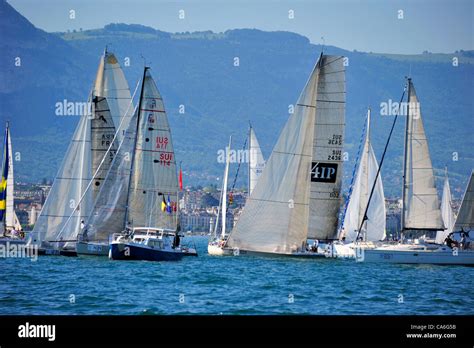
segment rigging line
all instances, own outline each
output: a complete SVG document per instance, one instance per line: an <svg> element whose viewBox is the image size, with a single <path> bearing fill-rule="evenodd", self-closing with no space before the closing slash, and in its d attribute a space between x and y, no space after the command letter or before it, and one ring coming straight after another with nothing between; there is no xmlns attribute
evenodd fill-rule
<svg viewBox="0 0 474 348"><path fill-rule="evenodd" d="M396 115L391 128L381 159L379 167L377 171L367 203L361 224L360 225L356 238L356 243L358 241L362 227L366 220L368 220L367 214L373 194L377 183L377 180L380 174L381 169L383 164L387 149L391 139L392 134L396 124L397 119L400 114L400 108ZM407 85L406 83L401 97L399 105L403 102L404 97L407 90Z"/></svg>
<svg viewBox="0 0 474 348"><path fill-rule="evenodd" d="M66 221L58 234L58 238L61 236L68 223L76 211L79 207L86 194L91 186L94 180L97 176L108 154L111 150L115 142L118 135L122 130L122 125L125 118L126 117L122 117L121 121L113 138L110 144L99 165L80 198L78 203L67 220ZM124 115L127 115L128 111L129 111L141 80L139 80L136 85L135 90L130 100L130 102L126 110ZM118 152L122 145L125 137L123 137L118 148L117 148L116 152Z"/></svg>
<svg viewBox="0 0 474 348"><path fill-rule="evenodd" d="M231 188L230 192L232 195L237 181L239 172L242 162L242 156L239 160L239 164L235 175L233 183ZM244 141L243 150L245 150L247 143L248 139L248 135ZM228 211L230 204L226 207L226 215ZM250 160L250 154L249 152L249 156L248 160Z"/></svg>

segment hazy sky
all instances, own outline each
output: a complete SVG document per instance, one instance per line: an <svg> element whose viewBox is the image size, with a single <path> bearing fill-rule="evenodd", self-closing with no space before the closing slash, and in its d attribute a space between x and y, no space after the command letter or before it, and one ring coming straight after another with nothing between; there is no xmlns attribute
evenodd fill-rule
<svg viewBox="0 0 474 348"><path fill-rule="evenodd" d="M98 28L113 22L134 23L153 27L160 30L174 32L211 30L217 32L238 28L254 28L271 31L278 30L293 31L308 37L314 43L320 43L323 35L327 44L351 50L369 51L388 53L420 53L425 50L432 52L453 52L459 49L474 49L474 1L470 0L283 0L193 0L179 1L145 0L9 0L7 1L36 26L47 31L63 31L81 28L85 29ZM75 11L76 19L69 19L70 9ZM185 19L179 19L179 10L184 10ZM288 19L290 10L294 10L294 19ZM403 11L403 19L398 19L399 10Z"/></svg>

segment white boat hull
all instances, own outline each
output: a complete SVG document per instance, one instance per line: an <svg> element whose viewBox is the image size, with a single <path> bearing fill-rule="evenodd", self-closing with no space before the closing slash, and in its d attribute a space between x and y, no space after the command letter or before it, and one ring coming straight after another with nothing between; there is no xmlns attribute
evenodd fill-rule
<svg viewBox="0 0 474 348"><path fill-rule="evenodd" d="M364 250L361 256L356 258L356 261L363 262L379 262L405 264L428 264L451 265L474 265L474 250L468 250L464 251L460 250L454 251L447 247L442 247L432 250L416 250L416 248L401 250L403 249L394 247L392 248L377 248Z"/></svg>
<svg viewBox="0 0 474 348"><path fill-rule="evenodd" d="M217 245L208 244L208 254L214 256L232 256L234 255L234 251L232 249L228 248L223 248Z"/></svg>
<svg viewBox="0 0 474 348"><path fill-rule="evenodd" d="M109 244L100 243L86 242L77 242L76 245L76 250L78 254L83 255L104 256L108 256L110 247Z"/></svg>
<svg viewBox="0 0 474 348"><path fill-rule="evenodd" d="M344 259L348 258L352 259L360 256L363 251L361 250L373 249L377 246L372 242L352 243L354 242L345 244L336 242L329 245L326 250L326 257L333 258L339 258Z"/></svg>

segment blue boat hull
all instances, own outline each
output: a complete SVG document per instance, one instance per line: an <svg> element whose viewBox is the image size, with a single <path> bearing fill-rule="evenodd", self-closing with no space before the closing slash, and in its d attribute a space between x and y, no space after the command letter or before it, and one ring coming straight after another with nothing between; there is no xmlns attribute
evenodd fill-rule
<svg viewBox="0 0 474 348"><path fill-rule="evenodd" d="M171 251L156 249L134 245L126 243L124 244L113 243L110 245L111 257L114 260L135 260L158 261L177 261L181 260L184 255L181 251Z"/></svg>

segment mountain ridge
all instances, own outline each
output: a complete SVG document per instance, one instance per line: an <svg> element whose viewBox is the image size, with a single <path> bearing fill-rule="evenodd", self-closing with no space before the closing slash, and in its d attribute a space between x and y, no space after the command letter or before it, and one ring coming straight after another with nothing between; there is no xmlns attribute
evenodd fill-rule
<svg viewBox="0 0 474 348"><path fill-rule="evenodd" d="M118 55L133 93L143 65L142 55L146 57L163 96L170 120L177 157L182 160L188 183L197 184L216 183L223 170L217 159L217 151L225 146L229 134L234 133L236 149L243 145L248 121L252 123L267 158L288 116L288 106L295 102L321 50L321 46L312 44L303 35L287 32L266 32L255 29L232 29L219 34L209 31L189 33L168 33L146 26L112 23L103 28L73 33L47 33L17 18L24 18L13 9L8 10L0 3L1 32L16 39L0 42L0 47L4 52L1 71L0 94L2 121L17 115L12 122L13 147L22 154L22 160L16 164L18 179L34 181L54 177L78 117L59 117L54 114L54 103L64 100L84 101L95 75L100 55L106 44ZM354 52L327 45L323 50L329 54L341 54L348 57L347 84L346 149L351 157L344 169L348 183L368 103L373 108L373 140L376 153L379 157L392 122L379 114L380 104L389 100L398 101L404 85L404 77L411 67L415 85L420 98L436 173L441 179L443 166L448 163L453 176L451 181L458 196L474 163L474 158L468 150L474 147L472 136L473 84L469 77L473 76L472 51L460 51L451 55L425 53L415 57L391 56L378 53ZM382 174L389 194L397 194L400 186L403 127L399 122ZM12 63L15 56L23 56L21 74ZM450 62L457 54L460 66L454 68ZM447 122L442 115L452 117L457 122ZM459 161L452 161L453 152L458 152ZM38 47L31 43L37 38L43 44ZM185 106L185 114L179 114L180 104ZM131 65L125 67L124 58L129 58ZM234 66L235 57L239 58L239 66ZM437 140L445 138L448 146Z"/></svg>

